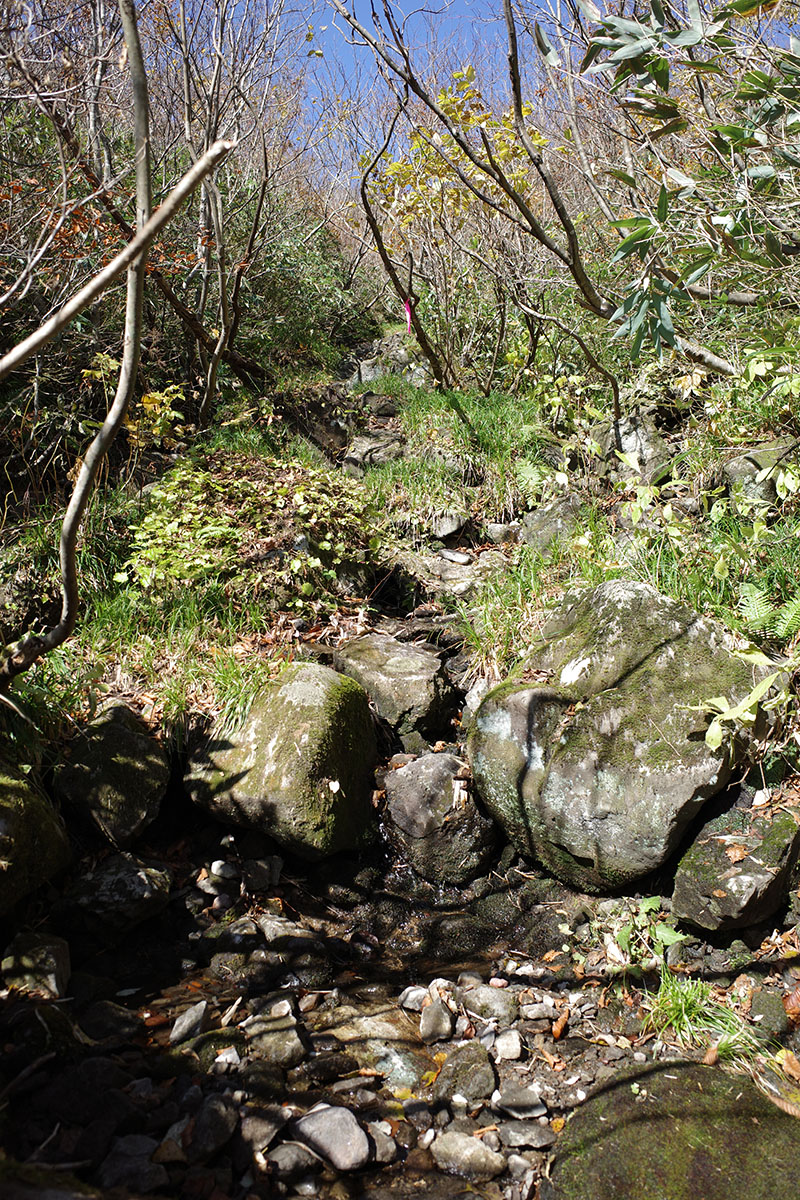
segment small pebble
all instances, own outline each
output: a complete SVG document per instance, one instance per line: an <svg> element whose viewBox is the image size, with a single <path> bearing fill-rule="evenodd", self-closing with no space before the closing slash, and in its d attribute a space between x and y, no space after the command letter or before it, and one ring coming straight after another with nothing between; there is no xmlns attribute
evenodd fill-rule
<svg viewBox="0 0 800 1200"><path fill-rule="evenodd" d="M455 1019L453 1014L447 1005L440 999L422 1009L420 1021L420 1039L427 1044L438 1041L450 1039L454 1029Z"/></svg>
<svg viewBox="0 0 800 1200"><path fill-rule="evenodd" d="M175 1044L204 1032L208 1025L208 1004L204 999L187 1009L177 1017L171 1030L169 1040L170 1044Z"/></svg>
<svg viewBox="0 0 800 1200"><path fill-rule="evenodd" d="M401 994L398 1001L400 1007L412 1011L421 1012L429 998L428 989L417 985L409 985Z"/></svg>
<svg viewBox="0 0 800 1200"><path fill-rule="evenodd" d="M240 875L239 867L235 864L222 860L215 860L210 867L210 873L220 878L229 879L238 879Z"/></svg>
<svg viewBox="0 0 800 1200"><path fill-rule="evenodd" d="M508 1029L497 1035L494 1041L494 1051L497 1059L512 1061L518 1060L522 1056L523 1048L521 1036L516 1029Z"/></svg>

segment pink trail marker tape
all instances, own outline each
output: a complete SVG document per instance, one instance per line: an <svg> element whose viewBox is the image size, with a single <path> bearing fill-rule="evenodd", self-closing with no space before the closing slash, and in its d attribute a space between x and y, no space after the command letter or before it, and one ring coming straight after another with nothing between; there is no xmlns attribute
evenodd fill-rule
<svg viewBox="0 0 800 1200"><path fill-rule="evenodd" d="M406 300L404 303L404 307L406 315L407 321L407 331L410 335L412 329L411 312L411 308L410 301Z"/></svg>

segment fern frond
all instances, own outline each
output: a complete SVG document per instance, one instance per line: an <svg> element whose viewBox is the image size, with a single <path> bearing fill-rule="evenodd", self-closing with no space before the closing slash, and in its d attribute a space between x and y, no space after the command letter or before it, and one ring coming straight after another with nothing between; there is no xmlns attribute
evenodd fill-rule
<svg viewBox="0 0 800 1200"><path fill-rule="evenodd" d="M774 633L782 639L788 639L794 637L800 630L800 596L783 605L776 615L774 626Z"/></svg>
<svg viewBox="0 0 800 1200"><path fill-rule="evenodd" d="M533 505L537 503L541 495L541 490L546 474L541 464L527 459L522 459L515 464L514 469L515 479L520 492L527 503Z"/></svg>
<svg viewBox="0 0 800 1200"><path fill-rule="evenodd" d="M755 631L770 632L773 626L778 611L770 600L766 591L753 584L746 583L742 585L738 606L743 620L747 627Z"/></svg>

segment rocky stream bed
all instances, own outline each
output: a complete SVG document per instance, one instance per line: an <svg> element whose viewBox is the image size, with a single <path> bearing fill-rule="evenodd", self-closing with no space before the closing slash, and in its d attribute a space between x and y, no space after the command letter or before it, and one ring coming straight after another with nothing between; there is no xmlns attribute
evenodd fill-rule
<svg viewBox="0 0 800 1200"><path fill-rule="evenodd" d="M465 537L458 514L436 530L431 552L399 554L396 571L413 580L419 604L411 615L374 612L321 646L298 627L297 652L234 731L206 726L177 754L136 695L116 688L43 779L0 763L0 899L3 989L0 999L0 1196L7 1200L160 1197L181 1200L255 1200L262 1197L531 1200L795 1198L800 1154L800 786L793 776L770 784L750 771L756 745L773 719L760 703L782 670L715 623L634 580L567 591L519 670L496 687L475 678L462 642L438 599L469 595L477 580L504 569L508 540L557 536L578 511L570 502L490 530L489 545ZM683 1047L649 1020L662 971L701 980L761 1038L764 1052L732 1070L707 1038ZM402 453L389 403L384 416L337 454L354 475L377 455ZM755 697L746 731L710 741L708 699L723 692L731 709Z"/></svg>
<svg viewBox="0 0 800 1200"><path fill-rule="evenodd" d="M253 1196L487 1197L690 1196L702 1177L705 1198L728 1196L731 1179L742 1177L751 1196L794 1194L800 1123L771 1104L746 1076L695 1064L646 1029L641 980L614 983L612 948L577 955L593 914L612 916L621 903L572 893L508 853L460 894L427 885L379 857L341 857L305 872L252 832L223 833L174 801L134 855L111 854L83 863L81 873L36 933L24 935L3 964L9 984L2 1007L4 1147L0 1191L5 1197L156 1196L231 1200ZM787 1045L800 1048L782 1000L800 985L796 926L779 934L756 930L724 947L694 938L672 959L734 991L744 1011Z"/></svg>

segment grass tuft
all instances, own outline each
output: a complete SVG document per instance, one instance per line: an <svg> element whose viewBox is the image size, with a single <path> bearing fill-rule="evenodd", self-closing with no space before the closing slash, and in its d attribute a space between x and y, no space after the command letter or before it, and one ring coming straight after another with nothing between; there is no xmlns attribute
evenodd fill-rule
<svg viewBox="0 0 800 1200"><path fill-rule="evenodd" d="M746 1023L740 1015L718 998L710 984L702 980L677 976L663 964L659 992L649 1000L649 1012L646 1025L663 1041L672 1038L682 1048L713 1046L720 1061L746 1065L767 1049L766 1040L754 1027Z"/></svg>

